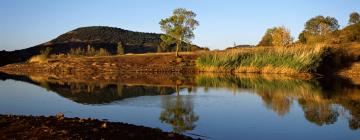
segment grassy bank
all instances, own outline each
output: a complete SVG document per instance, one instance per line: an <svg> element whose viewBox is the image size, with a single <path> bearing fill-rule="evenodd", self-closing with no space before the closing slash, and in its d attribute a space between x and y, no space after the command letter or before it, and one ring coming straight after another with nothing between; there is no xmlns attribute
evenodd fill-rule
<svg viewBox="0 0 360 140"><path fill-rule="evenodd" d="M309 73L324 73L327 68L331 66L331 69L339 69L348 58L347 52L346 54L341 47L331 47L323 45L316 45L314 46L305 46L287 47L289 48L281 47L264 47L248 48L233 50L210 53L197 58L196 63L197 67L202 71L213 72L229 72L240 73L244 72L255 73L278 73L282 74Z"/></svg>

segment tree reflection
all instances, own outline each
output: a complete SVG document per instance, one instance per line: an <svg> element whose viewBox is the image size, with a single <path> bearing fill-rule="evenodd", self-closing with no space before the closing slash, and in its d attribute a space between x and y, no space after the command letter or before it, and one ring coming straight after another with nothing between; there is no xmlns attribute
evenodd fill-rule
<svg viewBox="0 0 360 140"><path fill-rule="evenodd" d="M271 109L275 112L280 116L283 116L287 114L290 110L291 104L292 104L292 100L289 98L285 96L276 96L280 94L271 93L267 92L268 93L260 94L259 94L262 98L267 108Z"/></svg>
<svg viewBox="0 0 360 140"><path fill-rule="evenodd" d="M162 106L163 110L161 113L159 118L162 123L166 123L172 125L173 129L174 132L178 133L182 133L189 130L193 130L196 127L195 122L199 120L199 116L197 116L193 110L194 109L193 104L192 97L190 96L186 96L178 95L176 96L162 96Z"/></svg>
<svg viewBox="0 0 360 140"><path fill-rule="evenodd" d="M311 122L316 124L320 126L324 125L324 124L328 125L329 124L334 124L337 120L339 115L338 111L332 108L331 104L326 103L312 102L309 100L300 99L299 102L299 103L302 107L304 112L305 118Z"/></svg>

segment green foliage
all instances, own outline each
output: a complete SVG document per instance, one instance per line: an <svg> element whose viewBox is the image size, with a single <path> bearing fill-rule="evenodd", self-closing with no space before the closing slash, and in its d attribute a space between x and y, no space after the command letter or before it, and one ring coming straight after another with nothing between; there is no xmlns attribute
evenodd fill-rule
<svg viewBox="0 0 360 140"><path fill-rule="evenodd" d="M164 123L166 123L172 125L173 129L174 132L178 133L182 133L189 130L192 130L196 127L195 122L199 120L199 116L194 112L194 107L193 103L192 98L191 96L178 96L172 97L174 96L164 96L162 99L162 106L163 110L160 115L159 120Z"/></svg>
<svg viewBox="0 0 360 140"><path fill-rule="evenodd" d="M272 41L273 41L272 38L272 34L275 29L275 27L271 28L268 28L258 45L259 46L273 46Z"/></svg>
<svg viewBox="0 0 360 140"><path fill-rule="evenodd" d="M117 47L117 54L119 55L123 55L124 53L125 55L124 46L122 42L118 42Z"/></svg>
<svg viewBox="0 0 360 140"><path fill-rule="evenodd" d="M161 35L160 38L161 39L160 46L162 48L159 48L163 51L172 51L171 49L171 45L175 43L176 41L175 39L167 35Z"/></svg>
<svg viewBox="0 0 360 140"><path fill-rule="evenodd" d="M291 36L290 31L283 26L279 27L274 28L274 29L271 35L272 41L272 45L277 46L283 47L287 47L291 45L293 41L293 38Z"/></svg>
<svg viewBox="0 0 360 140"><path fill-rule="evenodd" d="M339 26L338 21L333 17L328 16L326 17L320 15L313 18L312 18L305 23L305 29L299 36L299 41L302 43L306 43L310 44L322 42L326 39L326 36L333 32L338 30Z"/></svg>
<svg viewBox="0 0 360 140"><path fill-rule="evenodd" d="M240 67L253 67L261 69L269 66L286 70L294 70L297 72L320 72L320 68L324 65L335 62L324 62L324 58L329 57L334 57L339 54L332 50L332 48L324 47L298 47L294 48L275 49L267 48L269 49L260 48L253 50L255 51L232 53L228 52L216 53L203 55L197 58L196 63L198 67L206 69L209 68L224 68L227 70L232 71Z"/></svg>
<svg viewBox="0 0 360 140"><path fill-rule="evenodd" d="M193 39L195 35L194 36L193 30L199 25L198 21L194 19L196 16L196 14L183 8L178 8L173 11L173 15L167 18L161 20L159 24L160 24L161 30L165 32L166 34L172 38L176 39L176 45L177 43L176 50L176 56L178 56L178 52L180 48L183 41L188 42L192 39Z"/></svg>
<svg viewBox="0 0 360 140"><path fill-rule="evenodd" d="M339 26L338 21L333 17L328 16L326 17L322 16L318 16L313 18L312 18L305 23L305 31L306 31L313 35L325 35L331 32L338 30Z"/></svg>
<svg viewBox="0 0 360 140"><path fill-rule="evenodd" d="M72 42L96 42L96 41L100 42L115 43L122 42L128 44L137 45L141 45L145 43L150 46L158 46L160 42L160 36L161 34L150 33L136 32L126 30L119 28L100 26L94 26L92 27L85 27L79 28L64 34L55 39L50 42L55 43L62 43L71 41Z"/></svg>
<svg viewBox="0 0 360 140"><path fill-rule="evenodd" d="M72 48L68 54L68 56L78 56L76 57L83 56L108 56L112 54L110 53L106 50L107 49L101 48L98 50L97 50L89 45L88 45L87 49L83 49L79 47L77 48Z"/></svg>
<svg viewBox="0 0 360 140"><path fill-rule="evenodd" d="M355 24L360 23L360 17L359 13L355 12L354 12L350 14L349 21L350 26L351 24Z"/></svg>

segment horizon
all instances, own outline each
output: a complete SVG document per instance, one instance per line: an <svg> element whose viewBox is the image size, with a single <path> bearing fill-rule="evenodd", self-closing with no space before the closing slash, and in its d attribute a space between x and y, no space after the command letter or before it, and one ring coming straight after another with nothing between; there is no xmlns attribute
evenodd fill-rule
<svg viewBox="0 0 360 140"><path fill-rule="evenodd" d="M262 0L248 1L241 1L231 0L224 2L217 2L214 0L204 2L197 0L177 0L165 2L158 0L151 1L139 0L114 1L110 0L98 2L94 0L85 1L85 0L74 2L70 0L58 1L52 1L38 0L34 1L14 0L12 1L3 1L0 7L0 17L2 20L0 27L0 50L12 51L31 47L51 40L62 34L80 27L95 26L106 26L119 28L132 31L154 33L162 33L160 29L159 21L171 15L173 10L179 7L194 11L197 15L196 19L200 22L200 26L195 30L195 35L194 44L212 49L224 49L227 47L232 47L235 42L238 45L247 44L252 45L256 45L264 34L267 28L278 26L284 26L290 30L293 37L297 41L298 34L303 30L305 22L311 18L319 15L335 17L339 22L341 28L346 27L350 12L360 12L360 1L352 0L344 2L340 0L334 0L330 1L320 0L315 2L308 0L302 0L288 1L282 0L266 1Z"/></svg>

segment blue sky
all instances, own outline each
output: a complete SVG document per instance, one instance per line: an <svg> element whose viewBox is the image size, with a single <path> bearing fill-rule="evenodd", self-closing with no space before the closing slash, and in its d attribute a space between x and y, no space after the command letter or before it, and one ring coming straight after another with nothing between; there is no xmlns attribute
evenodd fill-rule
<svg viewBox="0 0 360 140"><path fill-rule="evenodd" d="M256 44L260 40L266 29L270 27L283 25L291 30L292 34L296 38L303 29L304 23L312 17L319 15L332 16L339 20L341 27L346 26L349 14L354 11L360 12L360 0L0 0L0 50L13 50L27 48L50 40L66 32L82 26L92 26L96 25L118 27L130 30L146 32L161 32L158 22L163 18L170 16L173 9L181 7L191 10L198 14L197 18L201 24L195 31L196 38L192 41L196 44L214 49L222 49L235 44Z"/></svg>

